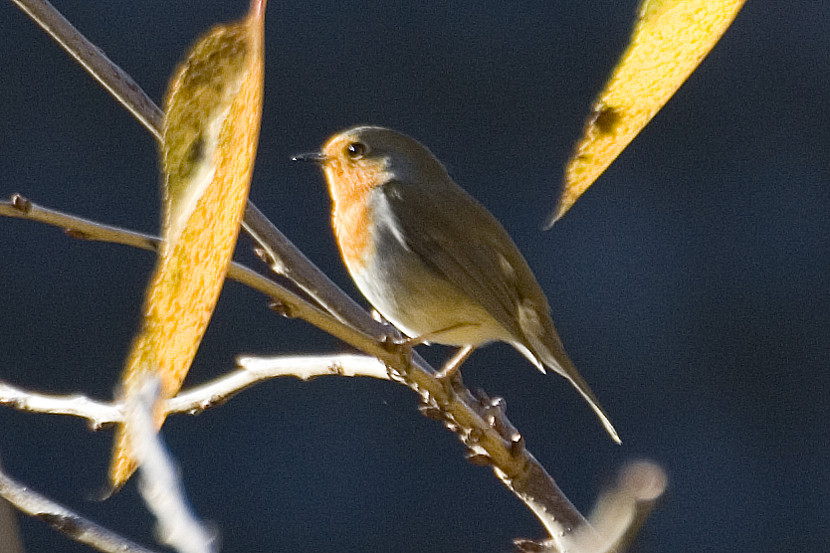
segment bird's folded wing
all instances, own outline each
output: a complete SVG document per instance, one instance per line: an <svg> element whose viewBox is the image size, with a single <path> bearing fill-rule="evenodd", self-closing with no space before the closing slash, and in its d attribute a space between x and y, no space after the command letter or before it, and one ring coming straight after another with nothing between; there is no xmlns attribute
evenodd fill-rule
<svg viewBox="0 0 830 553"><path fill-rule="evenodd" d="M485 308L491 316L520 341L526 341L518 322L517 312L520 302L529 299L541 309L549 310L547 302L526 262L507 233L491 214L464 190L456 186L430 190L425 194L423 189L402 181L392 181L383 186L384 194L400 224L405 245L422 259L425 264Z"/></svg>

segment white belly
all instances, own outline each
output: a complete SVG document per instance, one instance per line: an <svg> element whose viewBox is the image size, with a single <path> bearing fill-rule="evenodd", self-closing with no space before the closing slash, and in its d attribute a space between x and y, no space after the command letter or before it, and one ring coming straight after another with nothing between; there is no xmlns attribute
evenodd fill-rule
<svg viewBox="0 0 830 553"><path fill-rule="evenodd" d="M482 307L423 263L419 257L405 246L403 238L391 230L390 225L377 225L373 242L375 247L368 263L347 267L358 288L374 308L387 320L408 336L414 338L425 337L425 341L457 346L468 345L476 346L493 341L504 341L512 343L516 340ZM389 215L375 212L382 220Z"/></svg>

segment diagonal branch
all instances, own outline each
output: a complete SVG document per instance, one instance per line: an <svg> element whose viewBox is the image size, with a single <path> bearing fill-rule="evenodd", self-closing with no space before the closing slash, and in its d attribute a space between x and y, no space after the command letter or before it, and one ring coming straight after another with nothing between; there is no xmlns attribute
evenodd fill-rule
<svg viewBox="0 0 830 553"><path fill-rule="evenodd" d="M81 543L91 546L105 553L155 553L116 534L78 515L59 504L39 494L28 487L12 479L0 469L0 496L21 511L48 524L58 531Z"/></svg>
<svg viewBox="0 0 830 553"><path fill-rule="evenodd" d="M157 140L161 140L161 130L162 112L132 78L132 77L106 57L104 53L87 39L47 1L37 0L11 0L20 8L65 50L147 129L154 135Z"/></svg>
<svg viewBox="0 0 830 553"><path fill-rule="evenodd" d="M275 273L288 278L339 320L353 324L359 321L366 321L367 325L358 327L369 334L377 329L374 325L369 325L365 318L366 313L363 308L342 291L326 274L321 271L280 231L265 217L253 203L249 201L244 214L243 227L258 245L257 252ZM381 339L386 333L377 337Z"/></svg>

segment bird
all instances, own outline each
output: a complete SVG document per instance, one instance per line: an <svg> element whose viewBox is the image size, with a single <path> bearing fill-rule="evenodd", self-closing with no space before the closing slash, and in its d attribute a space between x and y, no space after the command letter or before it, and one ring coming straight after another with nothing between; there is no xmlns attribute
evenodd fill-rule
<svg viewBox="0 0 830 553"><path fill-rule="evenodd" d="M452 180L443 164L423 144L405 134L380 126L356 126L330 137L318 152L295 155L292 160L312 162L323 168L332 202L332 224L341 256L354 283L376 311L415 343L436 343L460 348L437 376L452 376L475 348L493 342L508 342L544 374L546 367L566 378L589 404L615 443L622 441L596 397L567 354L552 321L549 304L530 267L505 229L485 207Z"/></svg>

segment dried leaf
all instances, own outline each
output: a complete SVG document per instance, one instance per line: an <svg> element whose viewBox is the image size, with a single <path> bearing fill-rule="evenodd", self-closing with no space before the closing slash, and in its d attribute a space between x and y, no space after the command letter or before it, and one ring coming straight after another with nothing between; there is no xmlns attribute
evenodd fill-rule
<svg viewBox="0 0 830 553"><path fill-rule="evenodd" d="M582 138L567 166L563 190L556 208L546 224L546 229L563 216L575 202L658 112L714 46L734 19L746 0L644 0L640 7L638 19L628 47L594 106Z"/></svg>
<svg viewBox="0 0 830 553"><path fill-rule="evenodd" d="M162 232L165 239L145 301L142 326L132 346L122 378L122 395L133 394L147 371L157 371L162 383L161 397L172 397L178 392L195 355L217 301L234 248L252 174L261 117L263 78L263 44L265 0L253 0L249 15L239 22L213 27L194 45L171 81L165 104L162 149L164 211ZM123 427L117 436L110 477L113 489L118 489L136 469ZM159 428L165 417L158 415Z"/></svg>

